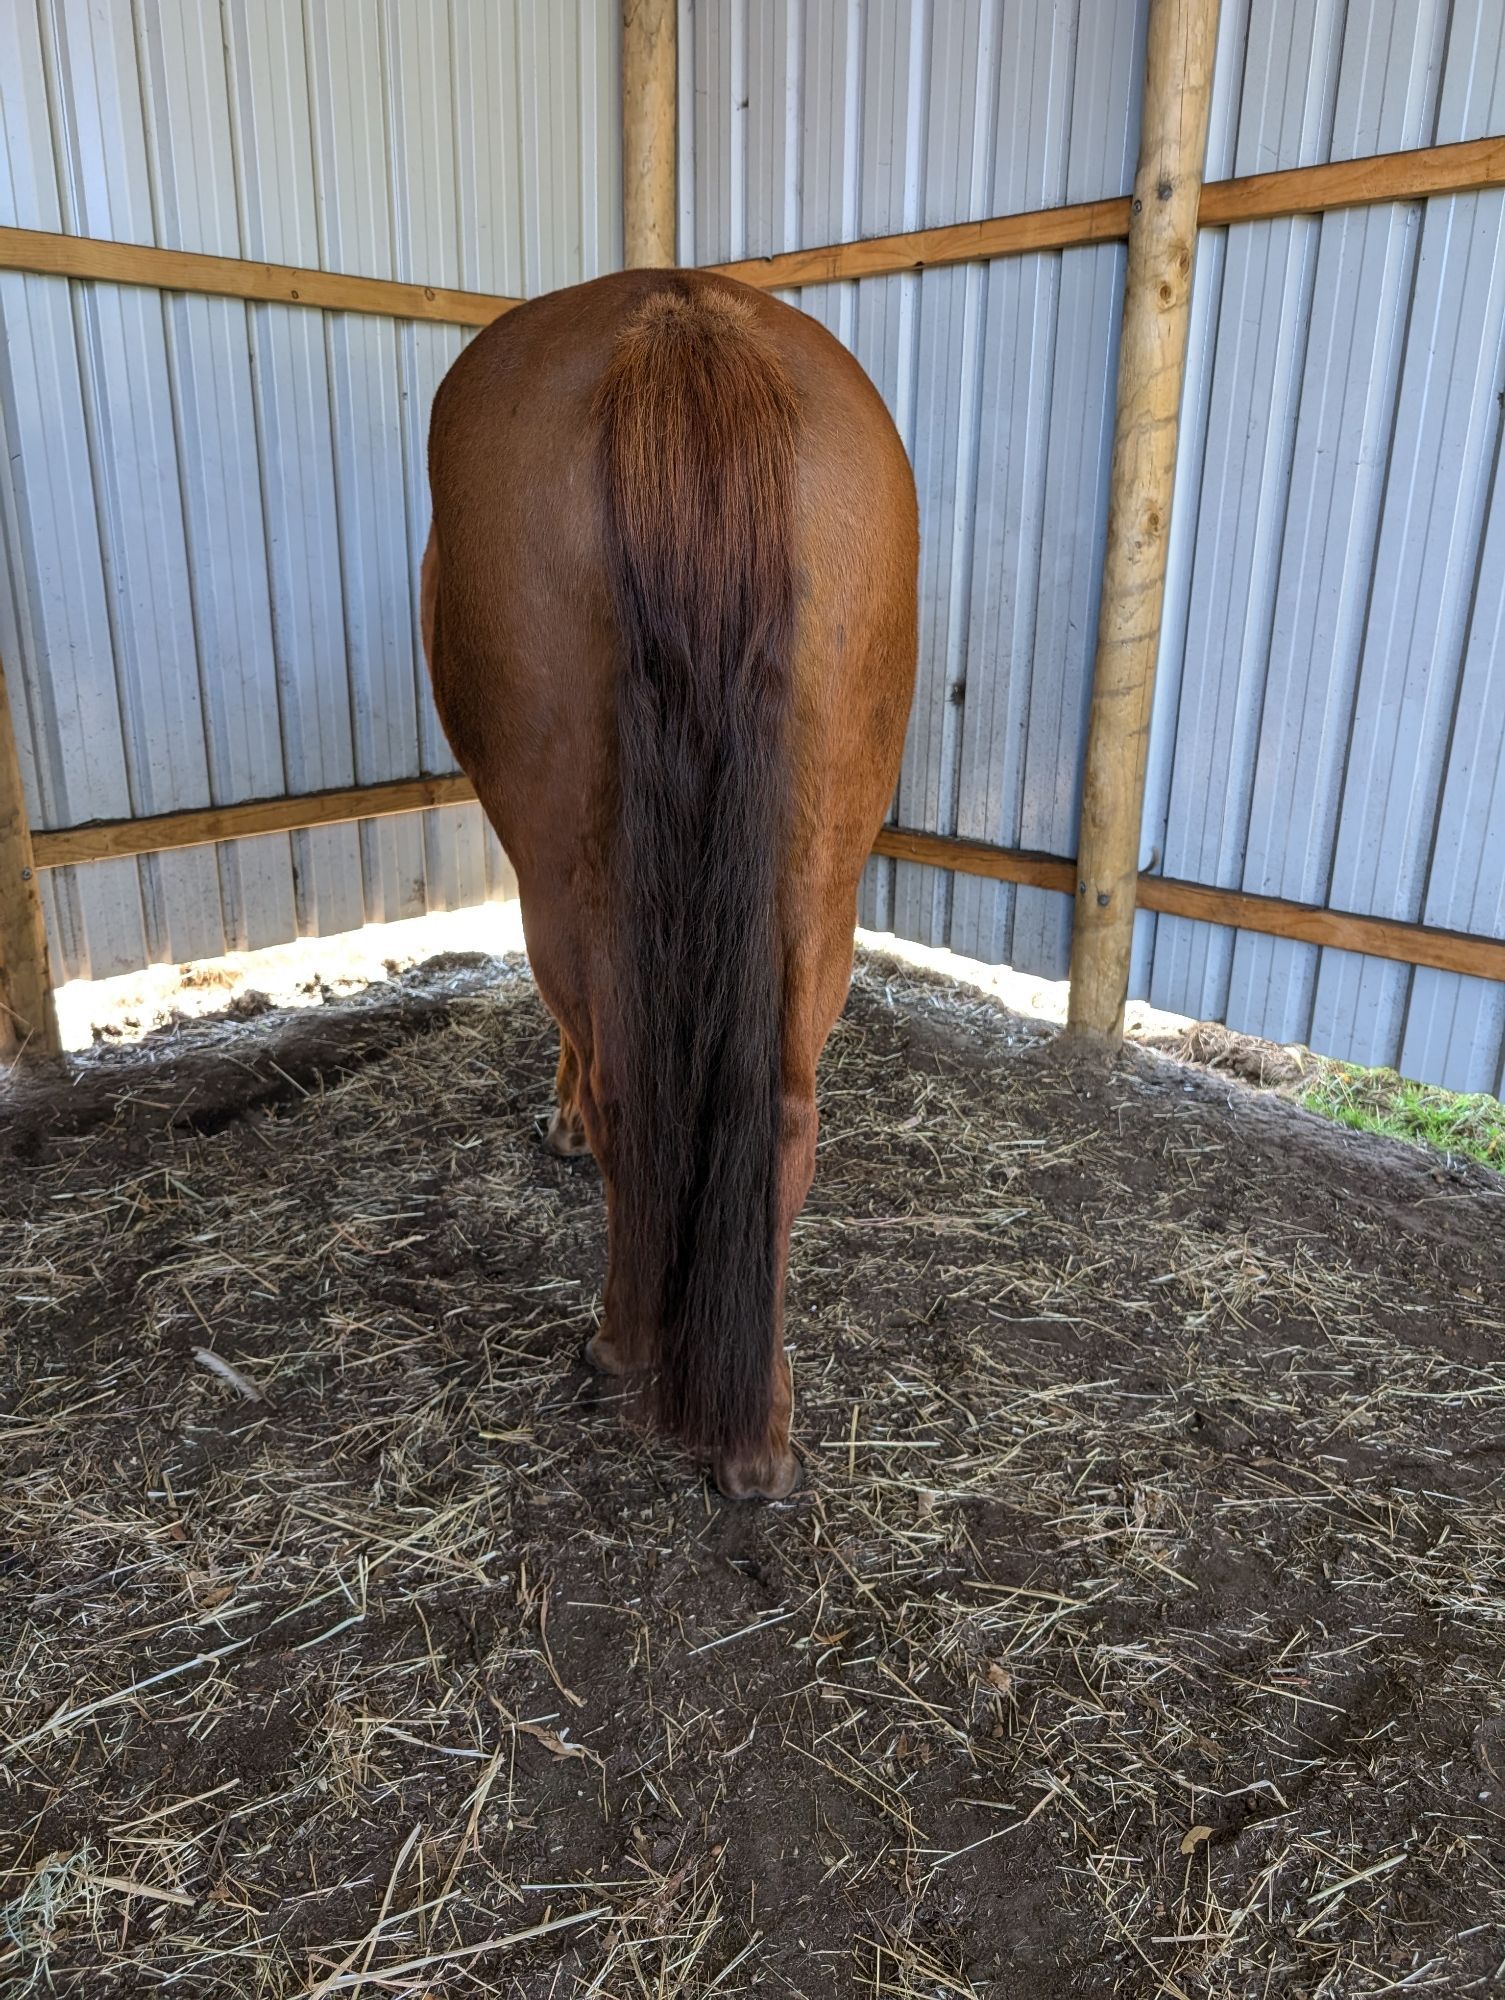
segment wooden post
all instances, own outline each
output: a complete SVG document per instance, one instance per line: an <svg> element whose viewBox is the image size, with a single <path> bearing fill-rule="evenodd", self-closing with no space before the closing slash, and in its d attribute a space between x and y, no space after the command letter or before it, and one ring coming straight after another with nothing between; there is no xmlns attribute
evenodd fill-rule
<svg viewBox="0 0 1505 2000"><path fill-rule="evenodd" d="M0 661L0 1062L26 1056L57 1054L60 1046L48 966L46 935L11 709L7 698L3 661Z"/></svg>
<svg viewBox="0 0 1505 2000"><path fill-rule="evenodd" d="M1105 564L1084 775L1067 1033L1111 1048L1121 1041L1131 955L1150 714L1161 622L1198 211L1205 151L1219 0L1150 0L1140 154L1131 204Z"/></svg>
<svg viewBox="0 0 1505 2000"><path fill-rule="evenodd" d="M677 195L677 0L623 0L622 68L624 263L627 267L670 267L676 263Z"/></svg>

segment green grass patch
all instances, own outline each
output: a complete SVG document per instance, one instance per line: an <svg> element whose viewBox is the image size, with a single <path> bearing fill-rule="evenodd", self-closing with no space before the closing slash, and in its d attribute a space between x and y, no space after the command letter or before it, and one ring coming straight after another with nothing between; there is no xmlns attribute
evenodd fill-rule
<svg viewBox="0 0 1505 2000"><path fill-rule="evenodd" d="M1408 1081L1392 1070L1366 1068L1335 1062L1322 1063L1303 1088L1300 1100L1307 1108L1344 1125L1430 1145L1447 1152L1468 1157L1498 1171L1505 1171L1505 1103L1487 1094L1462 1095Z"/></svg>

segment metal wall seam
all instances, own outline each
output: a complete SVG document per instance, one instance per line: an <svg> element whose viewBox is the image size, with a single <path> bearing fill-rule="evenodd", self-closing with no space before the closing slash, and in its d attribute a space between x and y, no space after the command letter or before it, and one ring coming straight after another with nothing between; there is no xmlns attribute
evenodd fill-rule
<svg viewBox="0 0 1505 2000"><path fill-rule="evenodd" d="M964 608L970 594L988 266L973 264L922 273L917 282L917 404L912 452L923 523L919 592L920 648L914 708L899 781L897 815L899 822L955 832L959 723L966 673ZM905 132L914 134L921 226L940 216L985 211L993 182L998 80L997 5L988 1L932 14L927 42L909 45ZM895 867L892 920L895 930L929 944L945 944L949 937L951 879L944 871L902 862Z"/></svg>
<svg viewBox="0 0 1505 2000"><path fill-rule="evenodd" d="M857 237L918 227L925 210L925 147L928 100L930 8L920 3L910 7L889 5L860 14L850 28L841 115L847 143L847 204L851 233ZM922 523L934 491L921 464L921 407L932 392L921 363L923 278L904 272L876 283L821 287L835 311L826 323L854 352L883 391L915 469ZM914 872L880 860L869 864L858 900L864 921L886 929L896 924L902 877ZM928 579L923 526L920 583L922 624ZM817 102L806 106L807 132L817 130L823 107ZM904 754L904 766L911 765L915 709ZM897 791L887 819L892 823L900 817Z"/></svg>
<svg viewBox="0 0 1505 2000"><path fill-rule="evenodd" d="M257 303L250 307L252 372L267 550L274 653L288 791L297 792L354 783L354 732L345 654L344 592L334 471L334 426L323 318L295 307ZM228 39L233 154L240 198L244 255L289 264L317 264L320 254L314 179L314 116L299 0L270 0L264 8L230 10ZM364 916L358 837L353 826L310 829L293 835L300 932L314 934L358 928Z"/></svg>
<svg viewBox="0 0 1505 2000"><path fill-rule="evenodd" d="M479 106L462 110L468 93L490 77L489 64L471 78L456 64L456 22L452 11L387 8L382 24L384 98L372 149L391 219L393 268L400 277L416 282L425 268L440 285L462 285L466 261L480 269L479 245L465 258L463 229L477 225L480 201L494 200L503 226L493 253L512 249L504 160L488 142L469 173L462 171L457 139L462 129L475 138L487 131ZM395 394L392 432L373 439L360 458L382 453L388 462L381 493L402 558L395 572L402 582L401 604L393 607L394 682L403 684L404 732L392 752L410 769L447 772L456 766L433 713L422 654L418 577L427 531L426 427L433 392L463 343L458 329L413 322L395 324L386 370ZM487 844L481 815L476 808L457 808L398 821L389 837L378 820L361 829L368 854L386 840L402 841L413 886L386 906L443 909L483 901L487 892ZM478 180L481 163L504 178L501 187Z"/></svg>
<svg viewBox="0 0 1505 2000"><path fill-rule="evenodd" d="M358 315L327 315L324 328L332 420L333 458L356 783L371 783L401 775L416 734L415 687L408 651L411 618L395 323ZM309 19L307 39L314 132L314 194L321 265L354 271L394 266L393 219L386 186L388 75L405 76L405 66L386 49L377 16L325 9ZM425 907L421 830L407 819L358 828L364 910L368 919L417 915Z"/></svg>
<svg viewBox="0 0 1505 2000"><path fill-rule="evenodd" d="M1144 868L1163 864L1165 820L1176 742L1176 720L1185 656L1203 472L1206 463L1212 380L1228 230L1202 229L1195 243L1188 344L1179 422L1177 476L1169 531L1161 635L1149 731L1140 861ZM1247 65L1252 0L1226 0L1220 9L1203 178L1227 178L1232 172ZM1137 999L1148 996L1160 919L1141 908L1135 918L1128 996Z"/></svg>
<svg viewBox="0 0 1505 2000"><path fill-rule="evenodd" d="M957 778L957 830L960 836L1012 847L1021 840L1025 757L1043 555L1047 472L1062 258L1049 253L993 261L987 268L971 595L966 609L965 678ZM1032 10L1008 7L1003 14L995 171L990 206L997 213L1060 205L1066 197L1077 30L1075 9ZM1012 958L1015 888L958 874L954 879L950 939L953 950L993 963Z"/></svg>
<svg viewBox="0 0 1505 2000"><path fill-rule="evenodd" d="M1287 337L1304 344L1291 473L1255 758L1238 803L1247 827L1242 886L1299 900L1323 899L1333 824L1388 446L1415 237L1410 215L1387 209L1327 217L1317 228L1316 262L1307 317ZM1292 1037L1305 1034L1317 952L1282 941L1240 937L1221 961L1228 981L1221 999L1237 1018L1281 1019ZM1414 62L1400 69L1351 65L1341 84L1358 99L1334 110L1346 138L1362 122L1399 145L1421 131L1413 88ZM1157 990L1167 990L1169 961L1159 960Z"/></svg>
<svg viewBox="0 0 1505 2000"><path fill-rule="evenodd" d="M4 520L15 629L12 686L22 685L16 720L24 781L30 779L37 823L64 823L81 799L102 799L101 811L132 810L119 691L113 670L108 592L85 406L86 373L73 289L66 281L0 273L0 305L7 335L0 345L0 424L4 431ZM66 219L53 107L58 58L52 26L33 9L0 11L0 93L5 139L4 221L24 226L61 229ZM111 968L143 959L146 935L137 864L123 862L47 884L44 893L58 964L65 974L86 961L90 933L102 939L101 957Z"/></svg>
<svg viewBox="0 0 1505 2000"><path fill-rule="evenodd" d="M250 352L249 309L238 301L169 294L162 301L175 410L177 445L212 803L269 795L286 785L275 672ZM241 235L231 139L228 68L219 18L187 0L139 16L138 58L157 241L208 254L240 255ZM225 942L232 948L253 949L297 934L292 842L279 835L219 844L214 851L220 879Z"/></svg>
<svg viewBox="0 0 1505 2000"><path fill-rule="evenodd" d="M1382 914L1419 915L1458 699L1464 641L1499 425L1499 344L1503 333L1501 203L1494 196L1427 203L1415 225L1416 248L1373 575L1355 686L1327 893L1341 907L1351 897ZM1411 998L1411 974L1327 951L1318 969L1308 1038L1364 1063L1399 1060ZM1444 138L1505 121L1505 78L1500 61L1505 19L1468 1L1451 9L1446 44L1427 68L1434 110L1428 135Z"/></svg>

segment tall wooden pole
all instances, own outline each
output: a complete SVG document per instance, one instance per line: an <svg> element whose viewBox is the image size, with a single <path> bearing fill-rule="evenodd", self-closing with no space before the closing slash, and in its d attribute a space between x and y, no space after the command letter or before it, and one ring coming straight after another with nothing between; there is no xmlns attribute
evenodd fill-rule
<svg viewBox="0 0 1505 2000"><path fill-rule="evenodd" d="M622 69L624 264L628 267L667 267L676 264L677 189L676 184L677 118L677 0L623 0Z"/></svg>
<svg viewBox="0 0 1505 2000"><path fill-rule="evenodd" d="M13 719L5 684L4 665L0 660L0 1060L9 1062L20 1056L57 1054L60 1045L48 966L45 927L24 796Z"/></svg>
<svg viewBox="0 0 1505 2000"><path fill-rule="evenodd" d="M1140 153L1131 206L1105 563L1085 766L1067 1031L1079 1039L1115 1047L1122 1036L1131 955L1149 727L1163 601L1197 222L1205 152L1219 0L1150 0Z"/></svg>

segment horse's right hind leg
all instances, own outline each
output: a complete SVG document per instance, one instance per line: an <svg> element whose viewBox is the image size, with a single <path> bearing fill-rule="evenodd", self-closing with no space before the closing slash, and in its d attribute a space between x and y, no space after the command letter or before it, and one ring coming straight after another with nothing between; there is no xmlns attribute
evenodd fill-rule
<svg viewBox="0 0 1505 2000"><path fill-rule="evenodd" d="M808 890L786 941L785 1019L775 1236L777 1333L773 1352L769 1426L765 1438L748 1451L719 1456L713 1468L718 1487L727 1499L783 1499L797 1488L802 1474L790 1444L793 1409L792 1379L784 1344L784 1301L791 1233L814 1178L818 1129L816 1070L822 1049L845 1000L852 964L855 893L844 880L816 895Z"/></svg>

